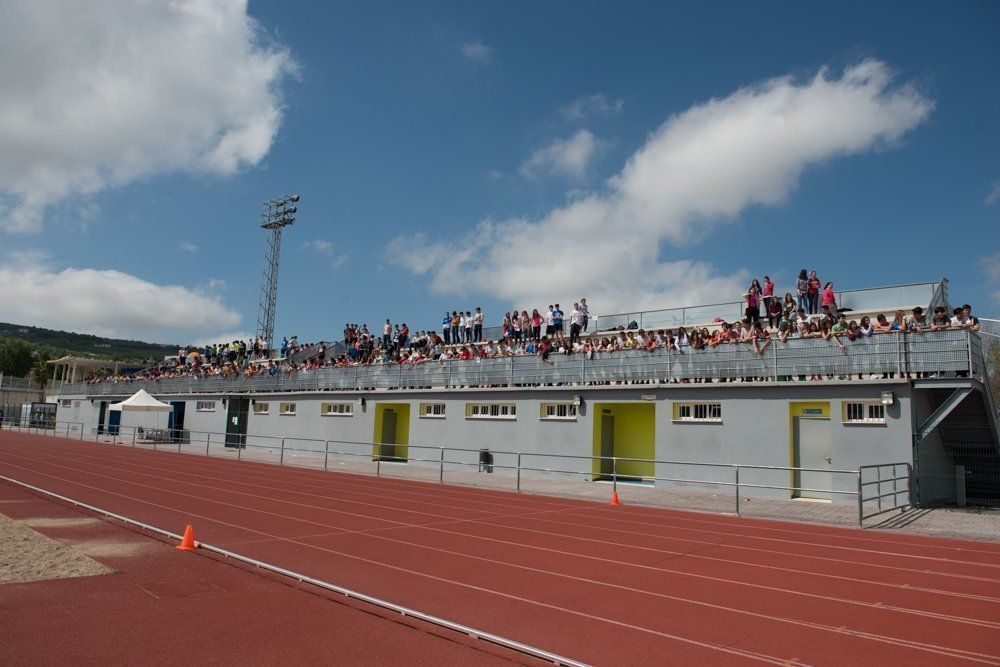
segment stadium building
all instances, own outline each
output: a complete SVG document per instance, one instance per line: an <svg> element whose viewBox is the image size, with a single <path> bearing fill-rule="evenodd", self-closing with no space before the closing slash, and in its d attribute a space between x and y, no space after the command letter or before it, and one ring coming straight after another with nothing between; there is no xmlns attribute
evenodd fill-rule
<svg viewBox="0 0 1000 667"><path fill-rule="evenodd" d="M292 375L97 383L64 382L55 388L59 422L79 424L82 431L136 438L173 428L166 439L179 446L259 451L325 466L333 459L362 459L396 466L463 467L476 473L618 481L715 491L731 488L735 479L746 496L852 501L863 470L896 480L914 504L1000 504L1000 437L985 364L986 336L956 329L936 332L878 334L839 346L819 338L776 341L760 356L747 345L729 345L682 354L660 350L552 357L552 366L533 356L386 366L328 367ZM947 279L936 282L841 292L837 301L850 318L948 305ZM636 322L643 328L713 327L717 319L734 320L740 316L740 303L598 317L597 328L603 331ZM174 408L159 425L110 408L142 388Z"/></svg>

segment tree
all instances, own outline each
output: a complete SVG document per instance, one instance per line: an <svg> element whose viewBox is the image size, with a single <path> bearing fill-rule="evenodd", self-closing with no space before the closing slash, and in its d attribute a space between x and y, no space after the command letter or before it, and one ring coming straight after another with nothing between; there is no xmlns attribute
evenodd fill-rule
<svg viewBox="0 0 1000 667"><path fill-rule="evenodd" d="M52 367L48 365L45 359L40 359L36 361L31 369L31 379L43 389L44 389L52 375Z"/></svg>
<svg viewBox="0 0 1000 667"><path fill-rule="evenodd" d="M0 372L7 376L22 377L26 376L32 368L32 349L26 342L16 340L0 341Z"/></svg>

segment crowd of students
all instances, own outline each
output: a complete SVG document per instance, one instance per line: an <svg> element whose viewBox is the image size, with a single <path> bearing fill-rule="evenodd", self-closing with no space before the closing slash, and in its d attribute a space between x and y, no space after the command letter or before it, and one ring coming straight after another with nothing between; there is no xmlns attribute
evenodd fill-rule
<svg viewBox="0 0 1000 667"><path fill-rule="evenodd" d="M435 331L421 331L412 336L406 324L394 325L387 319L380 337L374 334L364 325L345 325L344 352L328 359L325 343L299 346L296 336L282 341L280 359L270 359L262 341L239 341L206 347L201 351L133 373L88 378L87 382L146 380L182 377L245 377L286 375L326 367L402 364L409 368L424 363L534 355L547 364L555 364L554 353L594 355L612 353L622 350L668 350L681 355L727 345L745 345L757 355L763 355L775 340L782 342L792 339L821 339L842 349L854 341L880 334L933 332L948 329L979 330L979 322L968 303L950 313L938 306L929 319L919 306L908 315L897 309L891 320L879 313L873 322L868 316L849 320L846 312L837 310L835 300L816 292L823 300L811 304L809 286L805 285L805 301L786 292L784 298L774 297L773 283L765 276L763 285L755 279L746 293L746 317L734 323L719 321L712 327L683 327L654 330L620 327L618 331L586 336L589 321L585 298L574 304L569 316L570 334L567 339L564 328L567 318L558 303L551 305L543 315L537 310L505 313L500 340L482 341L482 310L445 313L440 334ZM313 353L304 361L296 362L288 358L297 351L314 348ZM762 317L758 306L764 306L766 315ZM809 312L818 304L820 312ZM816 279L814 271L806 281ZM831 282L822 291L832 290Z"/></svg>

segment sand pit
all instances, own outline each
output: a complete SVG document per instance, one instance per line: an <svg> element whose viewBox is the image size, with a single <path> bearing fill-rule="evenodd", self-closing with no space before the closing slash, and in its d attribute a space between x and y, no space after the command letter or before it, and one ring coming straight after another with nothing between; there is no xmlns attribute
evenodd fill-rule
<svg viewBox="0 0 1000 667"><path fill-rule="evenodd" d="M90 558L86 554L47 537L0 513L0 584L95 575L113 573L113 569L105 566Z"/></svg>

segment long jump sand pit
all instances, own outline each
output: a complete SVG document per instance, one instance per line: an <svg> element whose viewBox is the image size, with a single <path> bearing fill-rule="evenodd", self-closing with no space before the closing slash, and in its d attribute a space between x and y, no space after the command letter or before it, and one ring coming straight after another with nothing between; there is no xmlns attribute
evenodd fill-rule
<svg viewBox="0 0 1000 667"><path fill-rule="evenodd" d="M114 570L94 560L81 551L65 545L41 534L26 525L30 521L16 521L0 513L0 584L25 582L106 574L113 573Z"/></svg>

